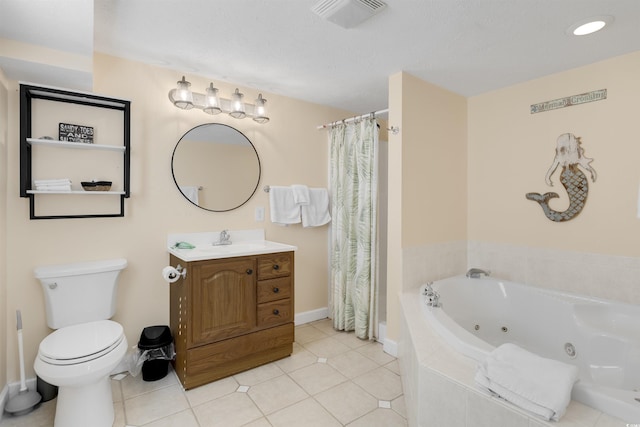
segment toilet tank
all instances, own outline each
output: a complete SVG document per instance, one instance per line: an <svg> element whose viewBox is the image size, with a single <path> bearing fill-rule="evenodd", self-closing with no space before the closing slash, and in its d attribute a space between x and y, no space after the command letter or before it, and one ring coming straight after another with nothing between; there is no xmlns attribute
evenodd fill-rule
<svg viewBox="0 0 640 427"><path fill-rule="evenodd" d="M53 329L58 329L66 326L98 320L110 319L115 313L117 297L117 281L119 273L128 265L126 259L113 259L109 260L37 267L34 271L35 277L40 280L44 291L47 322L48 326Z"/></svg>

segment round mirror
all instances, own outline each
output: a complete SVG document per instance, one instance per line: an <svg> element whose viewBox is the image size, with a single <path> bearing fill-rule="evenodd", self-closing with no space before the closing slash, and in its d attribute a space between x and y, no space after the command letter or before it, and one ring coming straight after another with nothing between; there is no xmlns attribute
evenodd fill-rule
<svg viewBox="0 0 640 427"><path fill-rule="evenodd" d="M197 126L185 133L177 143L172 156L172 174L177 187L185 198L202 209L218 212L233 210L245 204L253 195L258 187L261 171L260 161L255 147L243 133L227 125L213 123Z"/></svg>

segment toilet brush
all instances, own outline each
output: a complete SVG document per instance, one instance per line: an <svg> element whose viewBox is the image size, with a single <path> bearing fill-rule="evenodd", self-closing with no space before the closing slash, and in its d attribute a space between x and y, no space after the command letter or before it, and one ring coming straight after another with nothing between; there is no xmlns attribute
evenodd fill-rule
<svg viewBox="0 0 640 427"><path fill-rule="evenodd" d="M5 411L14 415L22 415L31 412L40 402L42 398L37 391L31 391L27 389L25 378L22 327L22 320L20 310L16 310L17 320L17 330L20 368L20 388L17 395L10 397L5 407Z"/></svg>

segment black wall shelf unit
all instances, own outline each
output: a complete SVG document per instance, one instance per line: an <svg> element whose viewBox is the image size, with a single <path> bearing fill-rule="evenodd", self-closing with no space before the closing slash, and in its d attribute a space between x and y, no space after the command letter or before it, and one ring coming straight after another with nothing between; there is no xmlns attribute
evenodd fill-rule
<svg viewBox="0 0 640 427"><path fill-rule="evenodd" d="M20 83L20 197L29 198L30 210L30 219L96 218L101 217L124 217L124 200L130 196L130 101L81 92L76 92L64 89ZM37 146L43 146L55 149L86 150L96 152L122 152L122 189L104 192L82 191L42 191L32 188L32 159L33 149ZM112 145L62 141L53 139L33 138L33 125L37 119L33 115L33 100L41 100L57 102L64 104L72 104L95 109L95 114L100 114L100 109L116 110L122 113L122 144ZM71 195L75 197L118 197L120 204L120 212L97 214L70 214L40 215L36 214L36 201L37 197L44 194L51 195ZM74 165L68 165L71 170Z"/></svg>

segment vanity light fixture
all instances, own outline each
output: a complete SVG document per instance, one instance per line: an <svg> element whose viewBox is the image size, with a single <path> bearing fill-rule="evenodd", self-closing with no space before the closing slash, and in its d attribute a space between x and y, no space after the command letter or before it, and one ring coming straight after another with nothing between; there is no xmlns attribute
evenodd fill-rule
<svg viewBox="0 0 640 427"><path fill-rule="evenodd" d="M181 80L177 82L177 87L169 91L168 95L171 102L178 108L187 110L195 107L205 112L205 113L214 115L223 112L227 113L232 117L239 119L250 117L258 123L262 124L266 123L270 120L266 112L266 101L260 93L255 101L255 105L243 102L244 95L236 88L230 99L221 98L218 94L218 89L214 87L212 83L207 87L204 94L190 91L191 82L186 81L184 75Z"/></svg>

